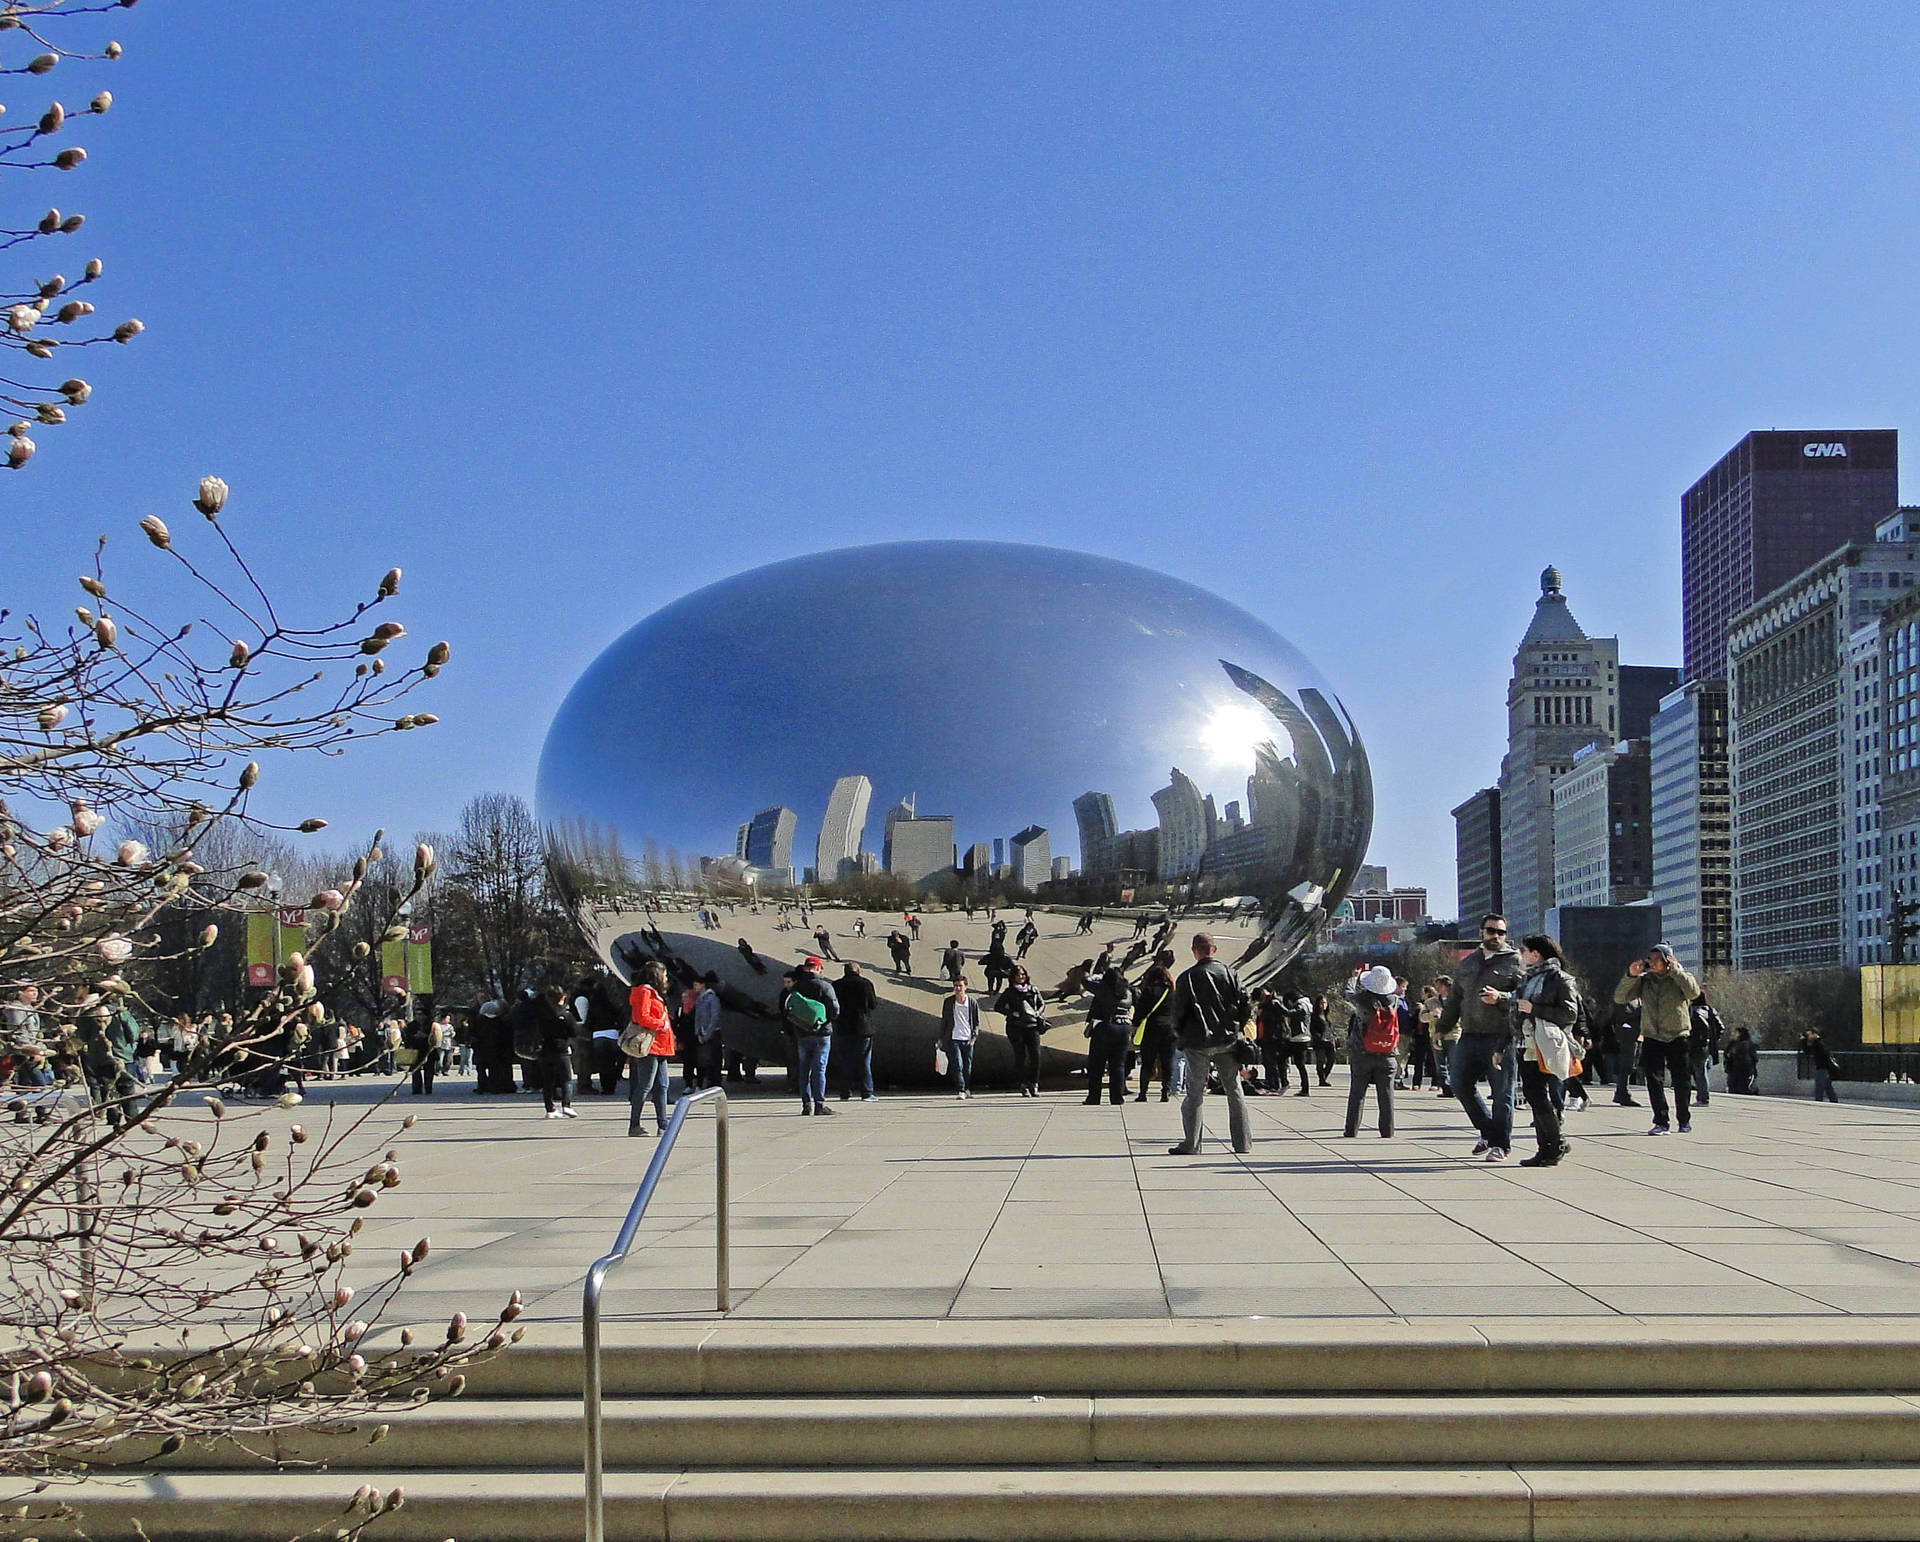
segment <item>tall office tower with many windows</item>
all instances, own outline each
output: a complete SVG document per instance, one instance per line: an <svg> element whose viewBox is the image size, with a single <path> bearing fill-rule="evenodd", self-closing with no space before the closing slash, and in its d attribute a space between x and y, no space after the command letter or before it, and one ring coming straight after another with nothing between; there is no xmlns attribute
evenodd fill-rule
<svg viewBox="0 0 1920 1542"><path fill-rule="evenodd" d="M1637 738L1611 746L1591 745L1576 751L1569 769L1553 782L1555 906L1560 907L1606 907L1632 904L1647 899L1651 893L1652 841L1648 811L1650 792L1648 740Z"/></svg>
<svg viewBox="0 0 1920 1542"><path fill-rule="evenodd" d="M1727 693L1723 682L1692 680L1664 698L1651 726L1650 763L1653 880L1651 899L1660 907L1662 933L1684 966L1696 974L1703 968L1725 967L1731 963L1731 830L1729 791Z"/></svg>
<svg viewBox="0 0 1920 1542"><path fill-rule="evenodd" d="M1053 878L1054 860L1050 853L1050 837L1046 828L1031 824L1011 838L1011 879L1014 887L1031 891Z"/></svg>
<svg viewBox="0 0 1920 1542"><path fill-rule="evenodd" d="M1503 760L1499 786L1501 876L1505 910L1513 936L1540 929L1555 900L1553 780L1571 767L1575 753L1586 747L1612 745L1619 736L1618 638L1589 638L1569 611L1558 571L1549 566L1541 575L1541 596L1516 654L1509 689L1508 752Z"/></svg>
<svg viewBox="0 0 1920 1542"><path fill-rule="evenodd" d="M1500 860L1500 795L1497 788L1483 788L1451 811L1456 825L1457 892L1457 917L1463 922L1477 922L1482 915L1500 911L1503 905Z"/></svg>
<svg viewBox="0 0 1920 1542"><path fill-rule="evenodd" d="M793 810L782 806L773 806L756 813L749 824L746 846L746 861L753 867L770 870L783 870L791 867L793 838L798 818Z"/></svg>
<svg viewBox="0 0 1920 1542"><path fill-rule="evenodd" d="M1760 431L1748 434L1683 495L1681 502L1684 669L1687 680L1727 679L1727 633L1735 616L1850 541L1871 541L1876 524L1898 505L1897 432L1892 430Z"/></svg>
<svg viewBox="0 0 1920 1542"><path fill-rule="evenodd" d="M1736 969L1832 967L1847 962L1853 947L1854 841L1873 838L1854 827L1856 711L1852 638L1915 584L1918 546L1893 538L1846 544L1735 617L1728 634L1733 895L1733 964ZM1898 514L1880 528L1891 537Z"/></svg>

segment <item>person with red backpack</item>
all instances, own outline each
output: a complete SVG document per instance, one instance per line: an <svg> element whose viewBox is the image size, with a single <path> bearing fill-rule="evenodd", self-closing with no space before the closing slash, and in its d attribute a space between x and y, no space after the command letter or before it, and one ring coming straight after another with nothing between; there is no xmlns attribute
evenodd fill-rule
<svg viewBox="0 0 1920 1542"><path fill-rule="evenodd" d="M1350 1078L1344 1138L1356 1138L1367 1088L1372 1085L1377 1094L1379 1135L1390 1139L1394 1133L1393 1093L1400 1033L1400 1000L1392 970L1378 965L1357 974L1346 994L1355 1010L1348 1028L1347 1050Z"/></svg>

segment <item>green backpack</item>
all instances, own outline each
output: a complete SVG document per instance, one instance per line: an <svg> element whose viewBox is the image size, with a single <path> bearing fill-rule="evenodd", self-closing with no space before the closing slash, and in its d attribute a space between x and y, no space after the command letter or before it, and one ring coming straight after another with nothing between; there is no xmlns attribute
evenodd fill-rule
<svg viewBox="0 0 1920 1542"><path fill-rule="evenodd" d="M824 1003L797 989L788 993L783 1009L786 1020L800 1034L819 1034L827 1031L827 1009Z"/></svg>

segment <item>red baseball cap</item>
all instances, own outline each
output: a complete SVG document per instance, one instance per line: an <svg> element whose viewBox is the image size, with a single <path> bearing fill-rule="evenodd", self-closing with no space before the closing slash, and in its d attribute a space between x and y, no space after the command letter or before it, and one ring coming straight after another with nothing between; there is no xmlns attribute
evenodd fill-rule
<svg viewBox="0 0 1920 1542"><path fill-rule="evenodd" d="M810 955L804 961L805 966L812 969L818 970L823 967L823 961L817 956Z"/></svg>

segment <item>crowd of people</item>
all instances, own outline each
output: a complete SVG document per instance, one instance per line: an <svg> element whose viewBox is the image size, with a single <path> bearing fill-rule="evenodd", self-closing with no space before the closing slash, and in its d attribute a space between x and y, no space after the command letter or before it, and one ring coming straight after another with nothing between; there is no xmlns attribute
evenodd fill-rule
<svg viewBox="0 0 1920 1542"><path fill-rule="evenodd" d="M1178 967L1171 913L1139 913L1131 938L1110 941L1044 992L1022 961L1041 934L1029 908L1018 929L989 909L989 945L971 961L956 937L940 953L935 1068L962 1101L976 1092L975 1053L992 1017L1008 1043L1017 1093L1040 1098L1043 1041L1061 1004L1085 1003L1085 1103L1180 1099L1182 1126L1174 1155L1200 1152L1208 1092L1226 1097L1231 1147L1250 1149L1246 1098L1327 1090L1341 1058L1349 1068L1343 1135L1356 1138L1371 1090L1379 1135L1394 1135L1394 1094L1425 1090L1459 1102L1476 1135L1473 1156L1494 1163L1510 1158L1516 1109L1528 1109L1536 1149L1521 1165L1552 1167L1570 1152L1566 1122L1610 1086L1615 1104L1638 1107L1637 1086L1652 1108L1650 1135L1687 1134L1709 1098L1708 1067L1723 1060L1730 1092L1756 1091L1758 1049L1744 1026L1730 1036L1704 990L1663 943L1632 964L1605 1005L1586 1000L1552 937L1509 938L1504 916L1482 918L1478 946L1417 994L1385 965L1355 966L1344 990L1313 994L1292 971L1249 993L1208 932L1191 937L1191 963ZM629 1098L629 1135L665 1128L676 1060L683 1088L756 1081L758 1062L724 1040L721 977L650 958L628 986L608 971L452 1011L388 1014L369 1029L320 1011L302 1018L261 1051L235 1090L271 1097L304 1091L308 1079L407 1073L413 1095L432 1096L437 1076L474 1071L477 1094L540 1091L546 1118L572 1119L574 1091ZM234 1021L227 1012L142 1023L128 996L106 980L73 1011L49 1021L33 984L19 984L0 1006L0 1083L18 1120L48 1117L46 1089L81 1085L111 1112L141 1086L187 1063L202 1040L230 1038ZM786 1039L788 1074L804 1115L831 1115L830 1097L874 1101L874 1018L881 998L859 962L839 957L826 922L802 906L775 929L807 929L816 949L783 973L772 1015ZM906 911L885 938L895 975L910 975L922 918ZM1833 1099L1834 1060L1816 1031L1799 1046L1817 1098ZM763 975L769 966L743 937L739 949ZM718 912L700 911L701 930L719 930ZM976 994L968 970L976 965L986 982ZM865 917L857 916L849 935L865 939Z"/></svg>

